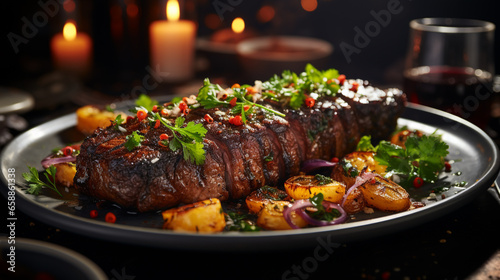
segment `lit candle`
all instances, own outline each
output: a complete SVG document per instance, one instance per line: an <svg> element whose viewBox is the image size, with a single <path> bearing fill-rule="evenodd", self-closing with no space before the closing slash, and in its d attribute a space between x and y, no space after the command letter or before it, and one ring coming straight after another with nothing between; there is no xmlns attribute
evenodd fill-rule
<svg viewBox="0 0 500 280"><path fill-rule="evenodd" d="M193 75L193 65L195 38L196 26L194 22L183 20L179 20L180 16L179 3L175 0L168 0L166 8L167 20L162 20L153 22L150 27L150 40L151 64L152 68L157 70L158 74L167 82L177 82L189 80Z"/></svg>
<svg viewBox="0 0 500 280"><path fill-rule="evenodd" d="M92 56L92 40L86 33L78 33L75 24L68 21L64 26L62 34L56 34L51 41L51 50L54 63L57 69L64 71L68 71L73 74L84 75L90 71Z"/></svg>
<svg viewBox="0 0 500 280"><path fill-rule="evenodd" d="M227 44L227 48L236 49L236 44L243 40L249 38L257 36L253 31L246 29L245 22L241 17L237 17L232 21L230 30L229 28L220 30L214 33L210 39L213 42Z"/></svg>

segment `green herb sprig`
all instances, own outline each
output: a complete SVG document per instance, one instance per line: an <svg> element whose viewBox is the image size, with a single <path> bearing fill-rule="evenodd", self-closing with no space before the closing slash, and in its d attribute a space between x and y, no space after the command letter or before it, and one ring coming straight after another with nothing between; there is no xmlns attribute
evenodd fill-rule
<svg viewBox="0 0 500 280"><path fill-rule="evenodd" d="M142 141L144 141L144 136L137 133L137 131L133 131L132 133L126 136L126 141L124 144L128 151L132 151L134 148L142 146L141 145Z"/></svg>
<svg viewBox="0 0 500 280"><path fill-rule="evenodd" d="M432 183L436 181L440 171L444 169L445 161L444 159L448 154L449 145L442 141L441 137L437 136L433 134L420 137L412 136L407 138L405 144L405 148L393 144L388 141L381 141L377 146L370 148L371 142L368 136L363 137L358 145L358 149L372 150L376 152L374 158L379 164L387 166L387 171L400 176L401 180L399 184L404 187L409 187L413 186L413 180L417 177L423 178L424 182Z"/></svg>
<svg viewBox="0 0 500 280"><path fill-rule="evenodd" d="M324 71L320 71L310 64L307 64L304 72L297 74L288 70L284 71L281 76L275 75L268 81L267 81L262 84L264 92L274 92L277 96L274 98L279 99L279 97L289 97L289 101L288 105L293 109L298 109L303 105L306 98L306 94L315 93L319 96L335 96L341 86L337 82L333 81L339 77L338 71L334 69L329 69Z"/></svg>
<svg viewBox="0 0 500 280"><path fill-rule="evenodd" d="M230 101L234 98L236 98L235 106L230 110L234 114L241 114L242 120L245 124L248 118L248 117L253 111L254 106L260 108L267 112L281 117L285 117L286 115L280 112L257 103L250 101L245 97L246 93L246 89L249 85L245 85L239 88L234 88L232 94L228 96L225 100L219 100L217 97L217 93L223 90L220 86L215 84L211 84L209 79L205 78L203 87L199 91L197 98L198 103L206 109L210 109L220 107L230 107L231 105ZM249 109L245 110L245 106L249 106Z"/></svg>
<svg viewBox="0 0 500 280"><path fill-rule="evenodd" d="M36 168L28 166L30 172L23 173L22 175L24 179L28 182L29 188L27 192L34 195L38 195L41 192L42 188L48 188L54 191L62 197L62 194L58 190L56 186L56 181L55 176L57 169L56 171L56 166L52 165L48 167L50 168L45 169L46 173L44 174L48 182L48 184L41 180L38 172Z"/></svg>
<svg viewBox="0 0 500 280"><path fill-rule="evenodd" d="M169 147L172 151L176 151L182 148L184 159L199 165L203 164L205 160L205 154L203 140L207 132L201 123L196 124L193 122L188 122L186 126L184 126L185 121L185 117L177 117L173 126L169 123L157 113L154 113L154 121L158 120L173 133L174 138L169 141Z"/></svg>

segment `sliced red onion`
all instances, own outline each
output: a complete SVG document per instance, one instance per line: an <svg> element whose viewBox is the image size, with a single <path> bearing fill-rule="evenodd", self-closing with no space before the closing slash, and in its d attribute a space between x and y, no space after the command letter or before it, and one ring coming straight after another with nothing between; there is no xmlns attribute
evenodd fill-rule
<svg viewBox="0 0 500 280"><path fill-rule="evenodd" d="M283 212L283 215L287 223L294 229L298 229L301 228L294 224L291 218L291 214L296 211L298 211L298 214L307 222L312 225L319 226L323 226L339 224L345 222L347 219L347 214L344 209L337 204L323 200L322 205L327 209L334 208L338 210L341 214L341 216L331 221L317 220L312 218L305 212L305 208L310 207L315 207L309 200L296 200L290 207L286 207Z"/></svg>
<svg viewBox="0 0 500 280"><path fill-rule="evenodd" d="M319 168L326 167L332 167L336 165L338 163L320 159L310 159L312 160L307 160L303 162L302 167L302 171L306 173L308 173Z"/></svg>
<svg viewBox="0 0 500 280"><path fill-rule="evenodd" d="M55 155L51 155L43 159L41 162L42 167L46 169L50 167L52 165L69 162L74 162L76 161L76 157L72 156L56 157L52 157Z"/></svg>

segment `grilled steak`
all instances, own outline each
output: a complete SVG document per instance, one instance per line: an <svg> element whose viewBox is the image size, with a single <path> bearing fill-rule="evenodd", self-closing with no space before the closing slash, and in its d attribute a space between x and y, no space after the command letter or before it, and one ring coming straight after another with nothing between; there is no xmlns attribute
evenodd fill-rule
<svg viewBox="0 0 500 280"><path fill-rule="evenodd" d="M126 132L110 127L97 130L83 142L76 164L77 170L74 183L81 192L98 198L115 202L127 208L134 208L141 212L156 210L194 202L210 198L225 200L244 197L254 190L265 185L278 185L291 176L298 175L302 162L308 159L340 157L353 150L362 135L370 135L376 139L386 139L395 128L406 102L405 95L398 89L382 90L372 87L365 83L355 92L343 86L335 97L319 97L312 108L304 106L297 110L282 107L279 103L265 99L259 102L286 114L286 118L262 113L256 115L244 125L233 125L227 120L231 108L193 109L186 116L186 122L202 123L207 130L204 140L205 164L197 165L185 160L181 150L173 151L159 144L158 139L162 133L171 134L166 127L152 128L150 123L135 118L122 125ZM126 136L135 131L139 132L145 139L140 146L130 151L124 147ZM203 118L207 114L213 117L213 123L207 123Z"/></svg>

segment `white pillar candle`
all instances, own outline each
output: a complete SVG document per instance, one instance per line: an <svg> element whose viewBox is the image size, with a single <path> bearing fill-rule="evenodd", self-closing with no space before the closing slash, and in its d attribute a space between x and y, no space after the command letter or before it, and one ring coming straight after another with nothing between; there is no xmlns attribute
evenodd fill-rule
<svg viewBox="0 0 500 280"><path fill-rule="evenodd" d="M150 45L151 65L153 69L157 69L158 73L166 82L179 82L188 80L193 76L195 36L196 26L194 22L186 20L179 20L179 3L175 0L168 0L166 9L167 15L167 20L154 21L150 26Z"/></svg>
<svg viewBox="0 0 500 280"><path fill-rule="evenodd" d="M67 71L74 74L83 75L88 74L90 70L92 58L92 40L86 33L77 33L76 26L71 22L67 22L63 29L63 33L56 34L51 41L51 51L54 64L56 68L62 71Z"/></svg>

